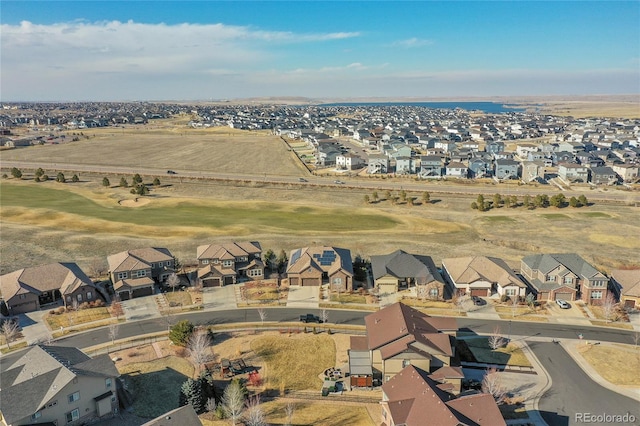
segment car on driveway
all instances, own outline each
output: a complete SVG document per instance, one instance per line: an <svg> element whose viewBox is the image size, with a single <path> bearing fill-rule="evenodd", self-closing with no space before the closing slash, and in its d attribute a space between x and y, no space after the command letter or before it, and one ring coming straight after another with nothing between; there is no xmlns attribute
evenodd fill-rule
<svg viewBox="0 0 640 426"><path fill-rule="evenodd" d="M557 299L556 302L558 306L562 309L567 309L571 308L571 305L566 301L562 299Z"/></svg>
<svg viewBox="0 0 640 426"><path fill-rule="evenodd" d="M485 303L483 299L477 296L472 296L472 300L474 304L474 305L479 306L484 305Z"/></svg>

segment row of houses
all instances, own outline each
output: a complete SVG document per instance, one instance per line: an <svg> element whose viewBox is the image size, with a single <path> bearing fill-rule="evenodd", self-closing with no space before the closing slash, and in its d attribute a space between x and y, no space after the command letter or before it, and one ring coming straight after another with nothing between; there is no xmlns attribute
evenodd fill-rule
<svg viewBox="0 0 640 426"><path fill-rule="evenodd" d="M640 306L640 270L629 271L615 270L609 278L576 254L539 254L522 257L519 270L514 270L502 259L486 256L443 258L439 268L430 256L397 251L388 254L371 256L370 271L373 284L381 294L392 294L414 287L421 297L440 300L463 295L486 297L496 295L522 298L531 292L539 301L568 300L581 300L589 304L601 304L610 292L630 308ZM0 290L9 315L38 310L42 307L60 301L69 306L99 299L109 301L109 295L97 285L74 263L55 263L22 269L0 276ZM242 281L264 279L267 259L263 259L261 244L255 241L202 245L196 248L197 266L193 272L194 284L204 287L216 287L235 284ZM107 257L108 272L114 293L124 300L153 294L157 285L166 282L171 274L178 271L175 258L167 248L150 247L124 251ZM354 271L351 253L348 249L328 246L311 246L289 251L285 274L290 286L315 286L328 285L339 291L351 291L355 290Z"/></svg>

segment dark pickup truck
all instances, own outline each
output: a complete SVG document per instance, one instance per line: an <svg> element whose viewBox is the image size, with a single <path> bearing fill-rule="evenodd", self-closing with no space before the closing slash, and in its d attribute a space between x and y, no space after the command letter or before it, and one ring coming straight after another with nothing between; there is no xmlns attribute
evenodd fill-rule
<svg viewBox="0 0 640 426"><path fill-rule="evenodd" d="M312 314L308 314L304 315L301 315L300 317L300 321L304 323L308 323L313 322L318 323L322 323L322 321L319 316Z"/></svg>

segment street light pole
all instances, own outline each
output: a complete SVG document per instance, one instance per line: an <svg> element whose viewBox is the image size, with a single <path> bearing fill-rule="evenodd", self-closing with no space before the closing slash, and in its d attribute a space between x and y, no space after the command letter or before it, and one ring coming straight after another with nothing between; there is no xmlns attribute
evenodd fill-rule
<svg viewBox="0 0 640 426"><path fill-rule="evenodd" d="M509 321L509 325L508 338L509 343L511 339L511 325L512 321L510 319Z"/></svg>

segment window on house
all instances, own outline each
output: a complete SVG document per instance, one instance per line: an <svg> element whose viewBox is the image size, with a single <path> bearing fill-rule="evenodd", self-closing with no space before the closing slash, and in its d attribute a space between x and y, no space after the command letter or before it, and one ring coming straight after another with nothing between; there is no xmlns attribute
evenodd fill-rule
<svg viewBox="0 0 640 426"><path fill-rule="evenodd" d="M52 408L50 407L56 406L58 401L56 400L52 402L48 404L47 403L47 408Z"/></svg>
<svg viewBox="0 0 640 426"><path fill-rule="evenodd" d="M79 409L75 409L71 411L67 413L66 412L66 417L67 423L70 423L79 419Z"/></svg>
<svg viewBox="0 0 640 426"><path fill-rule="evenodd" d="M219 260L217 259L213 259L212 263L214 264L218 264L219 262Z"/></svg>
<svg viewBox="0 0 640 426"><path fill-rule="evenodd" d="M112 379L110 378L106 378L105 381L105 385L107 389L111 388L112 384Z"/></svg>
<svg viewBox="0 0 640 426"><path fill-rule="evenodd" d="M334 278L333 279L333 284L341 285L342 283L342 278L340 277L336 277Z"/></svg>
<svg viewBox="0 0 640 426"><path fill-rule="evenodd" d="M430 297L438 297L439 295L439 293L438 288L431 288L430 290L429 288L429 293L428 293Z"/></svg>
<svg viewBox="0 0 640 426"><path fill-rule="evenodd" d="M75 392L69 395L68 396L68 402L71 403L76 401L80 399L79 392Z"/></svg>
<svg viewBox="0 0 640 426"><path fill-rule="evenodd" d="M71 295L67 295L66 298L67 302L70 303L71 303L72 299L72 296Z"/></svg>
<svg viewBox="0 0 640 426"><path fill-rule="evenodd" d="M506 289L505 290L505 294L508 296L515 296L517 291L515 288L508 288Z"/></svg>
<svg viewBox="0 0 640 426"><path fill-rule="evenodd" d="M564 284L571 284L573 280L571 276L566 276L564 279Z"/></svg>
<svg viewBox="0 0 640 426"><path fill-rule="evenodd" d="M556 281L557 277L555 276L549 276L547 280L547 281L554 282Z"/></svg>
<svg viewBox="0 0 640 426"><path fill-rule="evenodd" d="M26 294L20 294L19 297L20 299L24 299L26 298Z"/></svg>
<svg viewBox="0 0 640 426"><path fill-rule="evenodd" d="M229 260L225 260L224 262L223 260L223 266L225 267L229 267L233 265L233 261Z"/></svg>
<svg viewBox="0 0 640 426"><path fill-rule="evenodd" d="M200 262L203 264L209 264L209 260L208 259L204 259Z"/></svg>
<svg viewBox="0 0 640 426"><path fill-rule="evenodd" d="M165 266L170 267L171 265L171 261L166 261Z"/></svg>
<svg viewBox="0 0 640 426"><path fill-rule="evenodd" d="M406 359L402 361L402 365L403 367L407 367L407 366L411 365L411 361L407 359Z"/></svg>
<svg viewBox="0 0 640 426"><path fill-rule="evenodd" d="M155 263L151 263L151 267L153 270L156 266L156 264Z"/></svg>
<svg viewBox="0 0 640 426"><path fill-rule="evenodd" d="M92 292L90 291L88 291L86 295L87 300L91 300L92 298Z"/></svg>
<svg viewBox="0 0 640 426"><path fill-rule="evenodd" d="M133 276L138 277L142 277L146 276L146 270L138 270L140 271L135 271L133 274Z"/></svg>
<svg viewBox="0 0 640 426"><path fill-rule="evenodd" d="M591 299L602 299L603 292L601 291L592 291L591 294Z"/></svg>
<svg viewBox="0 0 640 426"><path fill-rule="evenodd" d="M43 414L39 411L35 413L31 416L32 421L33 420L36 420L40 418L42 415Z"/></svg>
<svg viewBox="0 0 640 426"><path fill-rule="evenodd" d="M76 297L78 302L82 302L83 301L83 297L82 294L77 294L77 296Z"/></svg>
<svg viewBox="0 0 640 426"><path fill-rule="evenodd" d="M127 277L127 272L119 272L117 275L117 279L119 280L126 279Z"/></svg>

